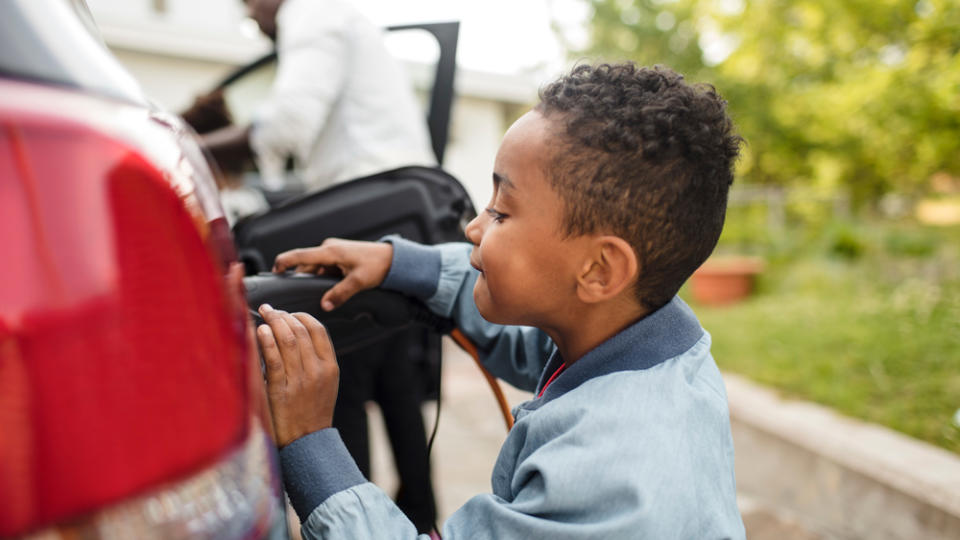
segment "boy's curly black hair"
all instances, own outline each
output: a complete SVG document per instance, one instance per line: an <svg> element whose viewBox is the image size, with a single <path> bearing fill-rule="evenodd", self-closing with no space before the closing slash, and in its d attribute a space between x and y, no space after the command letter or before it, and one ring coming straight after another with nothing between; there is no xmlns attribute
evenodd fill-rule
<svg viewBox="0 0 960 540"><path fill-rule="evenodd" d="M629 241L637 255L641 271L635 293L643 306L651 311L667 303L714 249L722 229L733 168L742 140L735 132L724 101L711 85L688 85L680 74L661 66L650 68L624 63L618 64L582 65L540 90L540 103L534 108L562 129L551 143L556 146L545 174L564 201L566 234L610 233Z"/></svg>

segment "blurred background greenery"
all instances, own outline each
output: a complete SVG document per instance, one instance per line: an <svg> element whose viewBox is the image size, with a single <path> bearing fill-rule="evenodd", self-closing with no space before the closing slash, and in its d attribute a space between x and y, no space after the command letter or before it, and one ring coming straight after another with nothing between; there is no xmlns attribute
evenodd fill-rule
<svg viewBox="0 0 960 540"><path fill-rule="evenodd" d="M960 408L960 1L939 0L582 0L592 12L587 45L573 50L571 59L632 59L646 65L665 64L685 74L690 81L713 83L729 101L730 110L746 142L718 254L749 254L767 261L754 294L746 301L726 307L697 306L688 289L683 291L714 338L715 356L722 369L739 372L795 396L817 401L858 417L883 424L960 453L960 427L953 418Z"/></svg>

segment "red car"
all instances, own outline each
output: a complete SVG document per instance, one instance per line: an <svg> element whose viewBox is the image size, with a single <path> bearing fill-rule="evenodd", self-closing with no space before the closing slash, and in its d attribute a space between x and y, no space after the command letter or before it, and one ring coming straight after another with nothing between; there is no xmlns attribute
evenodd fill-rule
<svg viewBox="0 0 960 540"><path fill-rule="evenodd" d="M178 119L153 108L101 42L83 0L5 0L0 3L0 301L0 538L257 538L286 536L285 514L256 349L248 339L250 325L232 242L209 170L192 133Z"/></svg>

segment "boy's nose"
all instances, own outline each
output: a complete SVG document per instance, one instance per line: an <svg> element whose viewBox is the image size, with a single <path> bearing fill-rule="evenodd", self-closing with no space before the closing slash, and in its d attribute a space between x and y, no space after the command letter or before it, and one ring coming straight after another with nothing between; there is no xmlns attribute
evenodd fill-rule
<svg viewBox="0 0 960 540"><path fill-rule="evenodd" d="M481 221L485 214L482 212L469 222L465 229L465 234L468 240L475 245L479 245L482 235L482 230Z"/></svg>

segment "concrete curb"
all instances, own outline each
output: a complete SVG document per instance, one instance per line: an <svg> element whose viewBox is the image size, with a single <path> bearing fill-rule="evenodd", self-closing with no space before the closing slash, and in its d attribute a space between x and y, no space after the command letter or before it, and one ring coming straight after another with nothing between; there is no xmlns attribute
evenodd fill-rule
<svg viewBox="0 0 960 540"><path fill-rule="evenodd" d="M783 400L772 391L733 374L725 373L736 454L738 490L801 517L806 525L830 538L960 538L960 456L879 426L844 417L824 407L805 402Z"/></svg>

